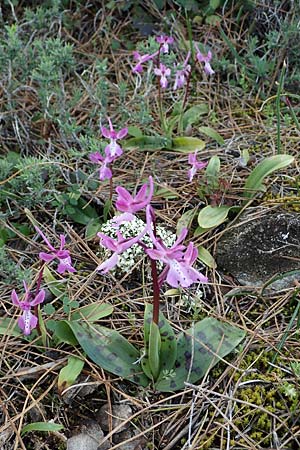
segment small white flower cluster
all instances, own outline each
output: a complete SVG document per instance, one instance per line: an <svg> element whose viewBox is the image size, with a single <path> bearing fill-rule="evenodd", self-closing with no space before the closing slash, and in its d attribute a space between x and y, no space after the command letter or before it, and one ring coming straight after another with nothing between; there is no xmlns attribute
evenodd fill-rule
<svg viewBox="0 0 300 450"><path fill-rule="evenodd" d="M139 244L135 244L130 248L128 249L119 256L119 260L115 270L111 271L115 275L123 275L131 271L135 264L141 260L145 254L143 249ZM131 221L125 222L119 225L119 230L124 238L133 238L142 232L146 225L144 221L136 217ZM161 238L164 245L169 248L175 243L177 236L169 230L158 224L156 228L157 237ZM102 226L100 231L111 238L116 239L117 236L114 220L109 220ZM148 234L147 234L140 240L148 247L153 249L153 244ZM104 249L104 256L108 258L111 254L110 250ZM162 263L158 262L158 271L162 271Z"/></svg>

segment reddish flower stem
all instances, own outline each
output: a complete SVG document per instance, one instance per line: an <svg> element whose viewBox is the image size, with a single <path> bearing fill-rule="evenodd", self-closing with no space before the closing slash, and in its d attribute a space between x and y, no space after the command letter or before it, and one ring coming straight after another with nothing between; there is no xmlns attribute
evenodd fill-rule
<svg viewBox="0 0 300 450"><path fill-rule="evenodd" d="M157 270L156 261L152 259L150 259L151 263L151 270L153 285L153 314L152 319L154 323L158 325L159 317L160 294L160 290L158 280Z"/></svg>
<svg viewBox="0 0 300 450"><path fill-rule="evenodd" d="M40 290L42 280L43 276L44 267L44 263L42 260L40 263L41 266L40 271L38 277L36 289L35 293L35 297L37 296ZM34 314L37 318L38 320L36 328L39 335L41 336L41 331L39 323L38 310L38 305L35 305L34 308Z"/></svg>

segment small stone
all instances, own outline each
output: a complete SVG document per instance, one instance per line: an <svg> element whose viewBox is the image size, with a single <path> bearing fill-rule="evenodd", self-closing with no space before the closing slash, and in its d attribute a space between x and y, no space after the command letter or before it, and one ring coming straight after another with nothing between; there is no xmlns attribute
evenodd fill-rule
<svg viewBox="0 0 300 450"><path fill-rule="evenodd" d="M8 427L3 430L0 434L0 450L5 450L9 448L4 444L8 444L9 446L9 440L12 436L14 433L13 427L10 424Z"/></svg>
<svg viewBox="0 0 300 450"><path fill-rule="evenodd" d="M130 439L134 436L137 431L132 431L126 430L120 433L116 433L114 437L114 443L117 444L121 444L118 448L118 450L144 450L145 448L146 441L144 437L140 437L136 439L129 442L125 442Z"/></svg>
<svg viewBox="0 0 300 450"><path fill-rule="evenodd" d="M292 287L294 280L300 277L299 243L300 239L300 215L295 213L262 211L262 215L258 215L259 210L256 208L251 212L243 215L235 226L227 230L217 244L216 259L219 269L234 276L241 285L246 285L254 287L261 287L274 276L282 274L293 270L299 270L299 274L295 274L291 276L287 276L271 284L270 288L277 291Z"/></svg>
<svg viewBox="0 0 300 450"><path fill-rule="evenodd" d="M67 450L107 450L111 447L109 443L105 441L102 445L101 442L104 438L104 434L99 424L95 422L91 422L89 426L85 427L83 431L79 434L72 437L67 440Z"/></svg>
<svg viewBox="0 0 300 450"><path fill-rule="evenodd" d="M129 419L132 414L132 410L130 406L125 404L119 405L112 405L111 419L112 423L112 428L113 430L125 421ZM104 431L109 431L110 425L109 426L110 420L109 419L110 411L109 406L110 405L106 404L102 406L97 414L99 424ZM126 422L117 432L119 433L124 430L128 428L130 424L130 421Z"/></svg>

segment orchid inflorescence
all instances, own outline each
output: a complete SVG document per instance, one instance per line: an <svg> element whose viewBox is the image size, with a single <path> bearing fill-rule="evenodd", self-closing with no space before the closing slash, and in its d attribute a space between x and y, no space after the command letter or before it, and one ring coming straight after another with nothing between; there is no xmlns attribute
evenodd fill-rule
<svg viewBox="0 0 300 450"><path fill-rule="evenodd" d="M111 122L110 118L108 118L110 129L108 129L105 127L101 127L101 132L103 137L110 139L110 143L105 147L105 157L99 152L95 152L89 155L90 160L95 163L100 165L99 177L100 181L112 178L112 171L110 166L116 159L122 155L123 151L122 147L116 141L122 139L128 134L128 129L124 128L117 132L115 131Z"/></svg>
<svg viewBox="0 0 300 450"><path fill-rule="evenodd" d="M154 68L154 74L159 77L159 82L162 89L166 89L168 85L168 80L171 76L172 72L174 73L175 79L173 86L173 90L179 89L185 86L187 83L191 73L191 66L189 62L191 58L191 51L188 51L183 64L178 64L173 68L167 67L161 60L161 55L169 53L169 45L174 44L174 38L167 36L158 36L155 41L159 44L159 49L149 55L149 53L142 55L137 51L132 52L136 64L132 68L132 72L136 74L142 74L144 67L143 65L149 61L157 62ZM206 75L213 75L214 71L211 66L210 62L212 58L212 52L210 51L206 54L202 53L197 45L195 43L196 57L196 62L204 63L203 69Z"/></svg>
<svg viewBox="0 0 300 450"><path fill-rule="evenodd" d="M118 210L122 212L121 217L125 214L139 211L146 208L146 226L137 236L129 238L124 238L119 230L117 230L117 239L113 239L102 232L97 233L102 246L108 249L113 253L108 259L98 266L98 271L104 274L115 267L118 263L120 255L134 244L139 243L151 260L160 260L165 266L158 278L159 288L165 280L171 287L188 287L195 282L199 281L203 283L207 283L207 278L192 266L198 257L198 251L192 242L186 247L182 243L188 232L187 228L183 229L175 243L170 248L166 247L162 241L155 233L155 215L154 210L150 204L153 193L153 180L151 176L149 178L149 185L144 184L134 198L125 188L117 187L118 198L115 205ZM152 242L151 248L148 248L141 240L147 232ZM128 220L133 220L130 216Z"/></svg>

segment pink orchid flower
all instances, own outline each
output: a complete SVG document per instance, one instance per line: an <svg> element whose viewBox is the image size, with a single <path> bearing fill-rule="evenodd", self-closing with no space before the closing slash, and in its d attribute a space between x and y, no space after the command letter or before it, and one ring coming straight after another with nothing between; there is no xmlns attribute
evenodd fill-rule
<svg viewBox="0 0 300 450"><path fill-rule="evenodd" d="M160 63L159 68L155 68L154 71L155 75L159 76L160 78L160 84L163 89L167 88L168 82L167 76L168 78L171 74L171 70L164 65L165 64Z"/></svg>
<svg viewBox="0 0 300 450"><path fill-rule="evenodd" d="M191 67L188 63L188 61L190 57L191 52L189 51L183 65L182 69L177 70L175 74L175 80L173 88L173 90L176 90L181 88L186 84L186 80L189 75L191 71Z"/></svg>
<svg viewBox="0 0 300 450"><path fill-rule="evenodd" d="M111 122L110 118L108 118L110 129L104 128L106 127L101 127L101 132L103 137L110 139L110 143L106 146L105 151L106 156L112 158L111 162L117 157L119 157L123 152L122 148L121 147L117 142L118 139L122 139L126 136L128 132L128 128L124 128L117 132L115 131Z"/></svg>
<svg viewBox="0 0 300 450"><path fill-rule="evenodd" d="M183 228L178 238L171 248L167 248L160 239L156 238L152 230L151 207L147 207L146 213L147 221L147 231L150 236L155 248L145 250L151 259L158 260L162 262L166 265L159 277L159 286L165 281L171 286L176 288L180 286L185 288L198 281L205 283L209 280L206 277L194 268L192 266L198 255L198 251L191 242L187 248L182 243L188 232L187 228Z"/></svg>
<svg viewBox="0 0 300 450"><path fill-rule="evenodd" d="M103 157L99 152L95 152L91 154L90 153L89 158L93 163L100 164L99 177L100 181L104 181L104 180L112 178L112 172L110 168L108 166L113 160L114 159L109 156Z"/></svg>
<svg viewBox="0 0 300 450"><path fill-rule="evenodd" d="M142 64L154 58L158 53L159 52L152 53L154 54L149 54L141 55L139 52L135 51L133 53L134 58L136 61L136 65L132 68L132 72L135 73L141 73L143 70Z"/></svg>
<svg viewBox="0 0 300 450"><path fill-rule="evenodd" d="M149 188L147 184L142 185L142 186L134 198L124 187L118 186L116 190L118 197L115 205L118 210L123 212L134 213L142 209L147 206L150 202L152 198L154 189L153 180L151 176L149 176ZM146 193L148 189L148 194Z"/></svg>
<svg viewBox="0 0 300 450"><path fill-rule="evenodd" d="M188 170L188 177L190 183L193 179L197 171L207 166L208 163L207 162L203 162L197 161L197 149L194 153L190 154L189 153L188 161L192 166L192 168Z"/></svg>
<svg viewBox="0 0 300 450"><path fill-rule="evenodd" d="M196 57L200 63L203 63L204 61L204 70L207 75L212 75L215 73L210 64L211 58L212 60L212 55L211 51L208 51L207 55L202 54L198 47L199 46L196 46L197 52Z"/></svg>
<svg viewBox="0 0 300 450"><path fill-rule="evenodd" d="M137 236L133 238L129 238L125 239L117 229L117 239L114 239L100 232L96 234L100 239L100 244L104 247L112 251L113 253L107 260L97 267L97 270L104 274L115 267L118 263L119 259L119 255L125 251L140 240L145 234L148 228L144 227L146 228Z"/></svg>
<svg viewBox="0 0 300 450"><path fill-rule="evenodd" d="M60 236L60 248L57 250L51 245L49 241L40 229L36 225L35 228L37 232L38 232L45 242L49 249L51 253L39 252L39 258L44 261L48 263L57 258L59 261L57 268L57 272L62 275L65 271L70 272L76 272L76 269L72 265L72 263L69 251L63 249L65 245L65 236L61 234Z"/></svg>
<svg viewBox="0 0 300 450"><path fill-rule="evenodd" d="M169 44L171 44L174 42L174 38L172 37L162 35L158 37L157 36L156 40L160 45L160 51L163 53L168 53L169 51Z"/></svg>
<svg viewBox="0 0 300 450"><path fill-rule="evenodd" d="M19 307L23 311L22 315L18 318L18 325L25 335L30 335L32 330L36 327L38 323L38 319L35 315L30 312L31 308L43 302L45 298L45 291L41 290L33 299L33 295L30 292L24 280L23 282L25 293L24 301L20 301L20 300L15 290L13 290L11 294L11 298L13 305Z"/></svg>

